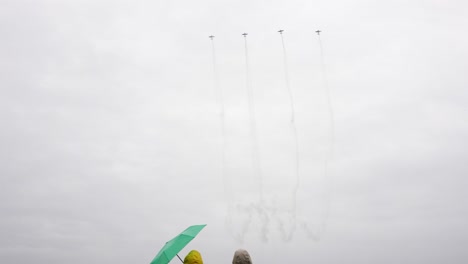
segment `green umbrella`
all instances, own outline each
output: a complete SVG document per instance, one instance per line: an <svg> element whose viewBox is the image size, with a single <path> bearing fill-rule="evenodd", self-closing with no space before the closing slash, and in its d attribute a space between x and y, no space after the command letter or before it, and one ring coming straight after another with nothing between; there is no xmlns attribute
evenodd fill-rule
<svg viewBox="0 0 468 264"><path fill-rule="evenodd" d="M166 243L153 260L150 264L166 264L170 262L185 246L207 225L194 225L189 227L181 233Z"/></svg>

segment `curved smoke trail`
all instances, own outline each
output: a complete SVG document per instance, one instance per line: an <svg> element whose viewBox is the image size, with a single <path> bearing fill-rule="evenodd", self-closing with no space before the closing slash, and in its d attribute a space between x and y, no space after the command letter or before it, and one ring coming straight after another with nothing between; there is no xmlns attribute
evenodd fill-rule
<svg viewBox="0 0 468 264"><path fill-rule="evenodd" d="M245 56L245 69L246 87L248 106L250 142L251 146L251 156L253 176L259 191L260 201L253 201L237 203L231 202L228 207L228 214L226 220L226 225L233 236L238 242L243 243L245 235L252 227L252 225L258 218L263 225L260 232L263 241L267 240L268 227L267 227L268 217L264 209L263 198L263 184L260 154L257 133L257 124L255 112L254 95L251 83L251 78L247 38L247 33L243 33L244 38ZM235 224L239 228L236 232L233 228Z"/></svg>
<svg viewBox="0 0 468 264"><path fill-rule="evenodd" d="M249 57L247 41L247 33L244 33L245 58L246 76L246 84L248 99L249 117L251 138L252 150L252 163L254 172L254 176L257 178L260 190L260 196L262 202L263 200L262 172L261 170L260 155L257 134L257 125L255 113L254 95L251 83L251 79Z"/></svg>
<svg viewBox="0 0 468 264"><path fill-rule="evenodd" d="M214 41L214 36L212 35L208 37L211 39L212 53L212 57L213 77L214 87L217 97L219 104L221 132L221 143L222 147L221 160L221 172L224 186L224 190L228 200L230 202L231 198L230 196L230 192L228 192L228 188L229 184L226 178L226 138L225 117L225 113L224 96L222 87L220 87L219 82L219 77L217 68L216 51Z"/></svg>
<svg viewBox="0 0 468 264"><path fill-rule="evenodd" d="M318 39L320 50L321 59L322 75L323 80L326 93L328 109L330 120L330 139L329 146L328 157L330 160L333 156L335 138L334 117L333 105L332 105L330 89L328 83L328 79L327 72L324 55L323 47L321 39L320 34L321 31L317 30Z"/></svg>
<svg viewBox="0 0 468 264"><path fill-rule="evenodd" d="M288 65L286 48L283 35L283 29L279 31L281 37L283 52L284 72L285 80L285 84L289 97L290 108L291 114L291 118L290 123L293 134L295 146L295 170L294 170L296 181L294 188L293 201L293 212L294 226L296 221L297 198L297 194L299 187L299 160L300 162L299 145L297 132L297 128L295 122L295 106L292 91L290 84L289 71Z"/></svg>
<svg viewBox="0 0 468 264"><path fill-rule="evenodd" d="M334 116L333 106L332 104L330 88L329 88L327 72L324 53L323 47L320 35L321 31L317 30L316 32L318 36L318 42L320 50L320 54L322 73L323 84L325 89L327 100L328 112L330 121L329 124L330 134L328 148L325 159L324 164L324 175L325 179L332 180L329 176L330 163L333 157L335 139ZM325 230L329 216L330 210L330 195L331 197L329 184L326 188L326 205L323 212L324 216L324 220L316 233L309 229L305 223L304 228L307 232L308 236L315 240L319 240L322 232Z"/></svg>
<svg viewBox="0 0 468 264"><path fill-rule="evenodd" d="M325 161L325 167L324 167L326 179L330 179L329 174L330 164L334 154L335 135L334 118L334 112L331 97L331 93L328 82L328 78L326 65L325 60L324 51L320 35L320 31L318 29L317 33L320 50L321 60L323 80L326 93L328 109L329 116L330 120L329 125L330 125L330 129L329 148L327 157ZM322 230L326 229L326 222L329 216L330 206L330 187L328 187L328 194L326 198L326 202L327 206L325 209L325 221L322 226Z"/></svg>
<svg viewBox="0 0 468 264"><path fill-rule="evenodd" d="M222 176L225 198L228 204L228 212L225 219L225 226L227 229L233 236L236 240L242 243L251 221L251 215L248 210L246 210L240 206L233 206L233 194L231 184L231 179L227 175L226 157L227 145L226 131L225 112L224 95L222 87L219 84L219 76L217 67L216 52L214 40L214 34L208 37L211 39L212 57L213 83L219 107L220 120L221 140L221 176ZM241 224L241 230L240 234L235 234L232 229L233 223L232 214L245 214L249 216L248 220Z"/></svg>

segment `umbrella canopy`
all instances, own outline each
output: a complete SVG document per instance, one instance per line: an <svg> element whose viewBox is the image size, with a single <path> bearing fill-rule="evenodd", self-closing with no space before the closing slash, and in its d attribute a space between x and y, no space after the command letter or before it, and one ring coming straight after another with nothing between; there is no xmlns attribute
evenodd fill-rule
<svg viewBox="0 0 468 264"><path fill-rule="evenodd" d="M150 264L167 264L195 237L206 225L194 225L189 227L181 233L166 243L153 260Z"/></svg>

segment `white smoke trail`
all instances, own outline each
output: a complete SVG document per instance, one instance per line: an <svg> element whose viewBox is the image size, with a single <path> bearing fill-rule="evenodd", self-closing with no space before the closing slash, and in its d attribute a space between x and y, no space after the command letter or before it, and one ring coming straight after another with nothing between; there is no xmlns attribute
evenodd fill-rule
<svg viewBox="0 0 468 264"><path fill-rule="evenodd" d="M328 160L330 160L333 156L335 139L334 116L334 112L332 103L331 98L331 94L328 82L328 78L325 60L323 47L320 35L320 31L317 31L319 45L320 49L321 61L322 73L323 81L326 93L327 100L328 110L330 121L330 134L328 156Z"/></svg>
<svg viewBox="0 0 468 264"><path fill-rule="evenodd" d="M330 187L332 178L329 176L330 164L333 158L334 154L335 135L334 118L334 112L331 98L331 94L328 82L328 78L323 47L320 35L321 31L317 30L316 32L318 36L318 42L320 50L321 67L322 73L323 85L325 89L327 101L328 110L329 118L329 127L330 133L328 145L328 149L325 157L324 166L324 175L327 186L325 186L325 206L323 209L323 213L324 219L318 228L315 232L310 229L305 223L302 224L305 231L309 238L317 241L320 240L322 234L326 228L330 212L331 194Z"/></svg>
<svg viewBox="0 0 468 264"><path fill-rule="evenodd" d="M217 95L218 104L219 104L221 139L221 144L222 148L221 152L221 173L223 181L224 188L225 194L229 203L232 198L229 189L230 185L226 176L226 133L225 116L225 112L224 95L222 87L220 87L219 82L219 77L217 67L216 52L214 40L214 36L212 35L208 37L211 39L212 49L212 56L213 78L214 88Z"/></svg>
<svg viewBox="0 0 468 264"><path fill-rule="evenodd" d="M225 227L238 242L243 243L244 237L248 230L253 215L247 210L239 206L234 206L233 199L233 195L231 179L227 175L227 162L226 158L227 154L227 146L226 129L225 110L224 95L223 90L219 83L219 76L218 72L216 50L214 41L215 35L208 36L211 41L212 57L213 84L219 109L221 140L221 175L223 183L224 193L228 206L228 212L225 218ZM241 223L240 233L236 234L233 230L233 215L240 215L238 214L246 215L249 217Z"/></svg>
<svg viewBox="0 0 468 264"><path fill-rule="evenodd" d="M290 124L293 135L295 147L295 165L294 172L296 181L293 192L293 209L292 213L293 219L293 224L294 226L292 231L293 233L295 228L296 222L297 198L297 191L298 193L300 179L299 174L300 158L298 137L297 132L297 128L295 122L295 107L294 100L290 83L289 72L285 42L284 41L283 30L279 31L281 37L283 52L284 71L285 79L285 84L289 97L291 116ZM291 237L290 233L287 237Z"/></svg>
<svg viewBox="0 0 468 264"><path fill-rule="evenodd" d="M248 100L249 115L250 127L251 138L252 150L252 163L254 174L258 182L260 193L261 202L263 200L263 192L262 173L260 159L260 154L257 135L257 125L255 112L254 95L251 82L250 66L248 49L247 40L247 33L244 33L245 58L245 62L246 72L245 70L246 78L246 85Z"/></svg>
<svg viewBox="0 0 468 264"><path fill-rule="evenodd" d="M259 190L259 195L260 199L256 198L255 193L249 200L237 201L236 198L229 202L228 209L228 213L226 219L226 226L235 240L240 243L244 243L244 239L248 232L252 231L254 232L258 231L263 241L268 241L268 223L269 219L267 214L264 209L263 200L263 183L259 145L257 135L257 122L255 112L255 104L254 95L252 87L248 47L247 42L247 33L244 33L245 63L245 74L249 121L250 146L252 169L255 185L255 189ZM259 230L252 230L258 223L262 224L262 228Z"/></svg>

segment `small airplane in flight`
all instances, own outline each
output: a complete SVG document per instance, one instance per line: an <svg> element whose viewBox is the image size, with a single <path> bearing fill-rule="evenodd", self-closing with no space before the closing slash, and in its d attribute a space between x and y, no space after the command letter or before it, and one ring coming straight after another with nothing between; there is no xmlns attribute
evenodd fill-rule
<svg viewBox="0 0 468 264"><path fill-rule="evenodd" d="M317 30L315 31L319 36L321 31L321 30Z"/></svg>
<svg viewBox="0 0 468 264"><path fill-rule="evenodd" d="M246 33L241 34L245 37L249 34L247 33Z"/></svg>
<svg viewBox="0 0 468 264"><path fill-rule="evenodd" d="M278 31L281 35L284 30L280 30Z"/></svg>
<svg viewBox="0 0 468 264"><path fill-rule="evenodd" d="M209 38L212 39L216 36L213 35L210 35Z"/></svg>

